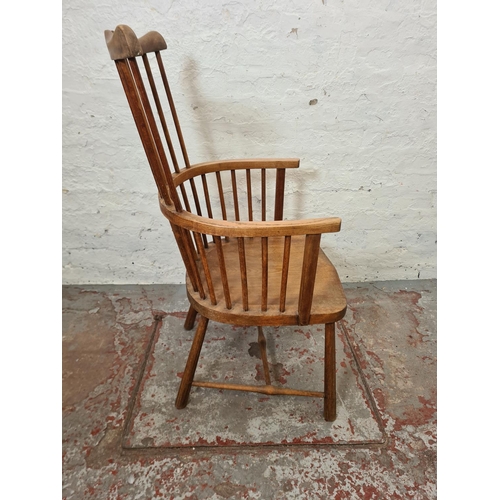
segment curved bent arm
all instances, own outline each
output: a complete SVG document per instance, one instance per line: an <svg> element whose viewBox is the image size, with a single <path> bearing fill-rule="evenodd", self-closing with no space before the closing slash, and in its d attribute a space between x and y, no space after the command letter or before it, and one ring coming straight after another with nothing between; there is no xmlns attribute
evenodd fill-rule
<svg viewBox="0 0 500 500"><path fill-rule="evenodd" d="M260 169L277 169L298 168L300 161L298 158L291 158L289 159L244 159L222 160L196 164L184 169L180 170L180 172L173 175L174 183L176 187L188 180L197 176L204 174L229 170Z"/></svg>
<svg viewBox="0 0 500 500"><path fill-rule="evenodd" d="M180 212L176 212L173 205L167 205L164 200L160 198L160 207L162 212L172 224L179 226L190 231L216 236L239 237L261 237L284 236L307 235L329 233L340 231L341 225L341 219L337 217L319 218L302 220L256 221L249 222L247 221L237 222L213 219L208 218L190 213L186 211Z"/></svg>

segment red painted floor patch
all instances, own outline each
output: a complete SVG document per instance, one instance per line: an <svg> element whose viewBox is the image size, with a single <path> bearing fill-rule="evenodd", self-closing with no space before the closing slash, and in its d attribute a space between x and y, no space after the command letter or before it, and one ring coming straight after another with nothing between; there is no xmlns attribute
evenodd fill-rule
<svg viewBox="0 0 500 500"><path fill-rule="evenodd" d="M380 444L385 441L385 436L365 378L361 374L343 328L337 328L337 420L331 424L323 420L323 402L321 398L276 396L193 387L187 408L178 411L174 405L177 391L194 333L183 330L183 319L172 313L165 317L156 343L147 363L132 410L131 419L122 444L128 448L158 448L183 447L324 444L335 445ZM322 392L323 368L324 327L316 325L307 327L263 328L267 339L271 376L274 385ZM208 328L195 379L230 383L263 384L263 371L257 344L257 327L237 327L210 322Z"/></svg>

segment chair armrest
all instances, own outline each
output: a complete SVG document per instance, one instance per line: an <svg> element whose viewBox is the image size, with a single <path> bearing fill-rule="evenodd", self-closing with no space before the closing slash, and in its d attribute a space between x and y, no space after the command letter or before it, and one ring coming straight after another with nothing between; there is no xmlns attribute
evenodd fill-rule
<svg viewBox="0 0 500 500"><path fill-rule="evenodd" d="M174 183L176 187L185 181L203 174L228 170L263 169L279 169L298 168L301 161L295 157L290 159L244 159L222 160L210 162L194 164L187 168L181 169L179 173L173 174Z"/></svg>
<svg viewBox="0 0 500 500"><path fill-rule="evenodd" d="M300 220L256 221L229 221L214 219L196 215L186 211L176 212L173 205L167 205L164 200L160 198L160 207L162 212L172 224L176 225L188 230L214 236L241 237L261 237L288 236L329 233L341 231L341 219L337 217L319 218Z"/></svg>

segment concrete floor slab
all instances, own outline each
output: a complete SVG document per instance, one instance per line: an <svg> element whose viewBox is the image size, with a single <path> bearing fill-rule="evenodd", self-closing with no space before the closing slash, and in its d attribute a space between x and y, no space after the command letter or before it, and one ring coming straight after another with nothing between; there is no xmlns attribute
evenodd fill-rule
<svg viewBox="0 0 500 500"><path fill-rule="evenodd" d="M159 316L167 314L180 321L188 307L182 286L123 286L63 287L63 498L130 499L152 498L193 499L243 498L280 499L296 498L373 499L436 499L436 282L431 280L416 281L345 284L348 307L345 333L351 340L353 352L370 389L387 436L383 444L337 447L315 443L275 447L255 446L160 448L128 449L124 442L127 419L130 414L141 372L146 370L146 356ZM258 362L247 354L246 363ZM273 363L288 363L277 357Z"/></svg>
<svg viewBox="0 0 500 500"><path fill-rule="evenodd" d="M183 330L183 320L178 313L164 316L158 336L139 384L140 391L132 409L133 415L125 436L124 445L131 448L157 447L240 446L302 444L383 444L385 437L376 408L370 404L374 397L367 392L366 383L362 379L343 325L337 329L337 417L334 423L323 421L323 402L321 398L274 396L193 387L188 406L182 410L176 410L174 403L194 333ZM271 375L275 386L322 392L324 365L324 327L315 325L308 327L265 328ZM236 327L211 322L208 328L195 379L226 383L264 385L264 376L257 340L257 328Z"/></svg>

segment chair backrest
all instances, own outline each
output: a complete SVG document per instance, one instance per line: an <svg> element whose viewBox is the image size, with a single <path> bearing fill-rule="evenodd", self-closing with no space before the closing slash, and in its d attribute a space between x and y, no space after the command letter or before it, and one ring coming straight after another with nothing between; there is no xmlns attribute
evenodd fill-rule
<svg viewBox="0 0 500 500"><path fill-rule="evenodd" d="M282 220L285 177L285 168L298 166L298 159L280 166L273 160L245 166L246 175L243 183L241 177L237 180L238 162L215 162L197 165L190 171L191 165L165 69L160 52L167 48L166 42L158 32L150 32L139 38L127 25L118 25L114 31L105 31L106 41L111 58L115 63L154 177L160 196L169 205L173 205L178 212L184 210L211 218L220 218L224 220L265 220L269 218L267 200L270 196L267 192L268 185L273 179L266 179L266 171L282 166L276 172L276 188L274 194L274 220ZM260 194L261 213L257 214L252 202L252 169L260 170ZM242 201L237 188L241 184L245 184L247 209L240 210ZM230 170L229 197L223 186L221 172ZM218 197L214 200L209 193L209 184L216 186ZM211 184L207 181L207 176L210 172L214 174ZM162 86L165 93L167 105L161 91ZM179 145L182 161L178 158ZM168 120L172 125L169 129Z"/></svg>
<svg viewBox="0 0 500 500"><path fill-rule="evenodd" d="M162 84L165 91L178 142L180 146L185 168L190 166L188 155L160 52L168 47L162 36L156 32L151 32L138 39L133 31L127 25L118 25L114 31L106 31L105 36L111 58L115 61L118 72L154 177L160 195L169 205L173 204L178 212L184 208L189 210L189 203L183 186L181 190L184 203L183 207L173 183L172 174L162 139L159 132L157 119L161 126L175 173L180 171L179 164L164 112L157 84L154 77L148 54L154 53ZM142 58L143 66L142 72L147 77L157 114L155 118L143 77L137 60ZM197 191L193 194L198 201Z"/></svg>

